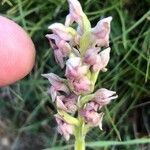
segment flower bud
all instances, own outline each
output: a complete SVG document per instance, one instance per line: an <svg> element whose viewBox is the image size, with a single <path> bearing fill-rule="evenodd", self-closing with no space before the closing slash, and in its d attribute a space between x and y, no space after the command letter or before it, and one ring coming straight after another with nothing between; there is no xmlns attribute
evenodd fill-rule
<svg viewBox="0 0 150 150"><path fill-rule="evenodd" d="M107 104L112 100L117 98L119 96L115 94L117 93L115 91L111 91L104 88L100 88L102 89L97 90L95 94L96 94L96 95L94 99L94 101L100 105L100 107L101 107Z"/></svg>

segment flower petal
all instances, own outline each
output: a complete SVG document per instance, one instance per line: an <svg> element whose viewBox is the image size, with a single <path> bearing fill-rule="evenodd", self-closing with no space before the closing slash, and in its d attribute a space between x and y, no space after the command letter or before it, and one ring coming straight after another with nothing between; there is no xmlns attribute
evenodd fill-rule
<svg viewBox="0 0 150 150"><path fill-rule="evenodd" d="M71 15L69 13L66 17L65 23L65 27L66 25L67 27L71 25L74 21Z"/></svg>
<svg viewBox="0 0 150 150"><path fill-rule="evenodd" d="M76 34L77 34L75 30L73 28L64 26L63 24L59 23L55 23L51 25L47 28L52 30L54 34L56 34L62 39L66 41L70 41L75 38Z"/></svg>
<svg viewBox="0 0 150 150"><path fill-rule="evenodd" d="M100 53L101 62L101 66L100 70L104 69L107 65L109 61L110 57L110 47L108 47L108 48L104 50L101 52Z"/></svg>
<svg viewBox="0 0 150 150"><path fill-rule="evenodd" d="M119 96L117 96L115 91L111 91L104 88L102 88L97 91L96 92L95 100L93 100L103 106L104 105L108 104L112 99L115 99Z"/></svg>
<svg viewBox="0 0 150 150"><path fill-rule="evenodd" d="M86 76L84 77L83 77L77 80L74 80L74 82L72 84L74 88L74 92L78 94L79 95L84 93L88 93L91 89L91 82Z"/></svg>
<svg viewBox="0 0 150 150"><path fill-rule="evenodd" d="M61 68L64 68L65 64L64 65L63 55L59 49L56 49L54 52L54 56L57 63L59 64Z"/></svg>
<svg viewBox="0 0 150 150"><path fill-rule="evenodd" d="M100 63L98 63L98 59L100 59L100 55L99 57L98 53L100 50L100 48L90 48L90 50L89 48L85 54L84 59L83 61L87 64L91 66L96 65L98 65L99 67Z"/></svg>
<svg viewBox="0 0 150 150"><path fill-rule="evenodd" d="M63 91L68 94L70 93L69 89L68 88L64 82L65 82L65 79L60 78L60 77L53 73L50 73L46 74L41 75L46 78L47 78L54 88L58 91Z"/></svg>
<svg viewBox="0 0 150 150"><path fill-rule="evenodd" d="M67 123L57 114L55 116L54 114L57 123L58 125L57 130L60 134L64 136L64 138L68 141L70 139L70 135L73 134L73 126Z"/></svg>
<svg viewBox="0 0 150 150"><path fill-rule="evenodd" d="M63 102L63 98L64 100L65 96L57 96L56 103L58 109L61 109L67 112L67 109Z"/></svg>
<svg viewBox="0 0 150 150"><path fill-rule="evenodd" d="M100 130L104 130L102 128L102 122L104 114L103 112L99 114L100 117L99 122L99 126Z"/></svg>
<svg viewBox="0 0 150 150"><path fill-rule="evenodd" d="M79 22L81 21L81 18L83 15L84 14L81 6L78 0L68 0L70 13L71 19L72 17L74 21Z"/></svg>
<svg viewBox="0 0 150 150"><path fill-rule="evenodd" d="M57 90L52 86L51 86L48 91L48 92L51 96L52 100L53 103L55 101L57 94Z"/></svg>
<svg viewBox="0 0 150 150"><path fill-rule="evenodd" d="M110 23L112 19L112 17L108 17L106 18L105 18L99 21L96 26L92 29L92 33L93 37L92 41L97 45L102 47L103 46L107 46L105 47L109 46L109 39L110 27Z"/></svg>

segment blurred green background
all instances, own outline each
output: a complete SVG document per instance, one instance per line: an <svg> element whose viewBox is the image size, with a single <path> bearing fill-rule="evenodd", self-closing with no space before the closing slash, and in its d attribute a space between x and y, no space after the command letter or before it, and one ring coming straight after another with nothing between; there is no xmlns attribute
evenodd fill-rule
<svg viewBox="0 0 150 150"><path fill-rule="evenodd" d="M108 72L100 74L96 86L98 88L103 87L117 91L119 98L111 103L108 107L104 109L105 115L103 123L103 131L101 131L97 128L92 129L86 137L87 146L88 146L87 150L150 150L150 0L80 0L84 11L85 11L93 26L103 17L112 16L113 18L111 29L110 45L112 49L111 54L111 59L108 66ZM49 45L45 35L49 32L47 28L49 25L55 22L59 22L63 23L68 12L68 3L64 0L0 0L0 14L10 18L20 24L29 34L32 38L36 47L37 53L36 63L32 73L22 80L13 85L5 87L0 89L0 150L39 150L47 148L55 150L61 150L66 149L70 150L74 141L73 137L69 142L65 142L64 138L57 134L55 121L53 115L56 113L50 98L47 93L48 82L40 76L43 73L53 72L63 76L63 72L55 62L53 56L53 51L49 47ZM2 145L5 142L7 146Z"/></svg>

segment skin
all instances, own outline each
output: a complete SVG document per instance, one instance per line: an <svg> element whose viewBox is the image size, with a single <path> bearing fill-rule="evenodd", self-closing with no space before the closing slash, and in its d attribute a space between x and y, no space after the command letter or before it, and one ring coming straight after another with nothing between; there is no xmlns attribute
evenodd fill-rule
<svg viewBox="0 0 150 150"><path fill-rule="evenodd" d="M0 87L12 84L21 79L25 77L32 69L34 65L35 61L35 56L36 54L34 45L31 39L28 35L23 29L23 28L11 20L7 18L0 16Z"/></svg>

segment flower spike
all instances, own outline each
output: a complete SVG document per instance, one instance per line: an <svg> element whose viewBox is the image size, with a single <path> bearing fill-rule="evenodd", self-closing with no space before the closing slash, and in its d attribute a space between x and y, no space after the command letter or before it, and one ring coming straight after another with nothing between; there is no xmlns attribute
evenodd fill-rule
<svg viewBox="0 0 150 150"><path fill-rule="evenodd" d="M98 78L99 73L107 71L107 66L110 59L110 51L109 42L110 26L112 17L104 18L98 22L94 28L92 28L89 20L83 11L81 6L78 0L67 0L69 5L69 13L66 17L65 24L59 23L54 23L48 27L52 32L52 34L47 34L46 37L49 41L49 43L54 52L55 61L59 64L62 69L61 71L64 73L65 79L61 78L53 73L44 74L43 76L47 78L51 85L48 92L50 93L52 100L56 105L57 113L55 117L57 124L57 131L68 141L71 135L74 135L76 140L75 145L75 149L85 149L85 145L84 140L86 134L90 129L94 127L99 127L102 131L102 122L104 114L101 108L105 106L118 96L115 91L108 90L104 88L101 88L96 91L95 84ZM71 26L74 22L77 24L77 28L75 29Z"/></svg>

